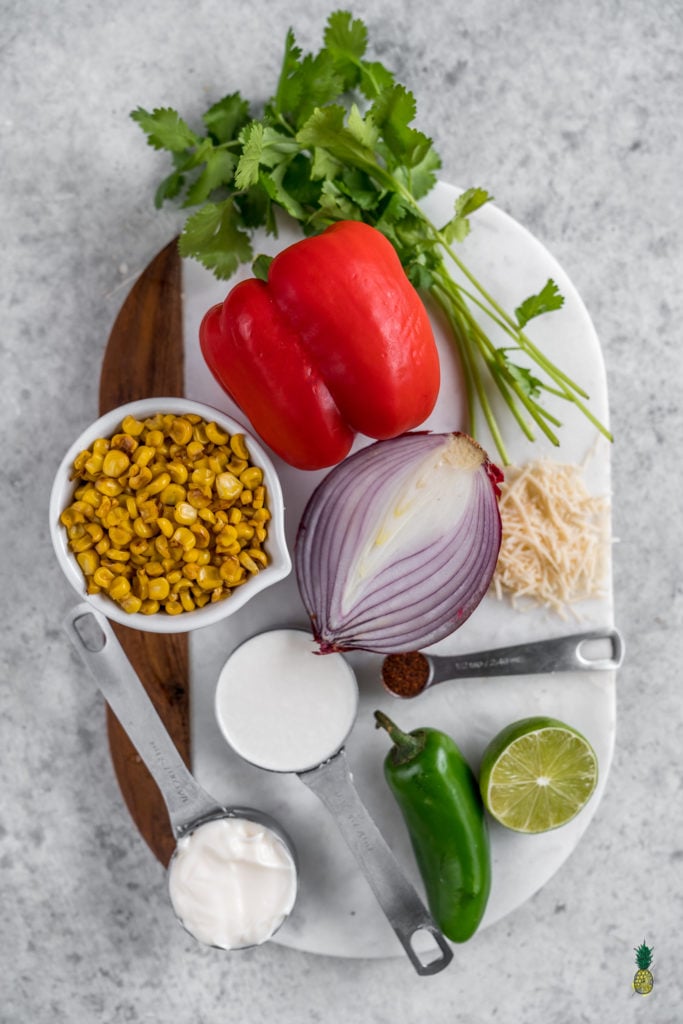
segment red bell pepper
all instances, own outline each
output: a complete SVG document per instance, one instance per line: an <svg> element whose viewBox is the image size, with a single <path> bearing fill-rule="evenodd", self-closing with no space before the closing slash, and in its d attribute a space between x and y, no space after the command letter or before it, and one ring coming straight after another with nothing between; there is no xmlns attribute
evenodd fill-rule
<svg viewBox="0 0 683 1024"><path fill-rule="evenodd" d="M348 454L356 432L378 440L393 437L420 425L432 411L438 394L440 379L438 353L425 307L404 272L392 244L376 229L359 222L342 220L316 236L295 243L278 254L270 264L267 282L251 278L236 285L222 303L209 309L200 326L200 345L206 363L218 382L242 410L264 442L291 465L301 469L318 469L336 464Z"/></svg>

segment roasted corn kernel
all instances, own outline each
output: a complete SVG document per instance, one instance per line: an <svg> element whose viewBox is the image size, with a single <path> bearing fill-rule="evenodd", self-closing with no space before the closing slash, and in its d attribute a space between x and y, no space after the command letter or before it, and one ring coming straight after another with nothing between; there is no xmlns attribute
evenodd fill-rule
<svg viewBox="0 0 683 1024"><path fill-rule="evenodd" d="M253 466L246 469L241 473L239 478L244 487L248 490L251 491L262 484L263 476L262 470L258 467Z"/></svg>
<svg viewBox="0 0 683 1024"><path fill-rule="evenodd" d="M164 601L168 596L170 592L170 585L167 579L162 576L149 581L148 590L148 594L150 599L158 601Z"/></svg>
<svg viewBox="0 0 683 1024"><path fill-rule="evenodd" d="M137 420L132 416L126 416L121 425L122 432L132 437L137 438L144 432L144 423Z"/></svg>
<svg viewBox="0 0 683 1024"><path fill-rule="evenodd" d="M182 485L175 483L169 483L162 491L160 495L160 499L165 506L174 507L183 501L186 495L186 490Z"/></svg>
<svg viewBox="0 0 683 1024"><path fill-rule="evenodd" d="M123 490L123 486L117 479L104 476L98 478L95 483L97 490L109 497L115 497L121 494Z"/></svg>
<svg viewBox="0 0 683 1024"><path fill-rule="evenodd" d="M237 477L229 471L225 471L217 476L215 479L216 490L219 497L224 500L231 501L235 500L240 494L243 489L243 485Z"/></svg>
<svg viewBox="0 0 683 1024"><path fill-rule="evenodd" d="M173 482L180 485L185 484L188 478L188 468L180 461L176 459L168 463L167 470Z"/></svg>
<svg viewBox="0 0 683 1024"><path fill-rule="evenodd" d="M105 476L116 478L121 477L128 469L130 465L130 460L127 454L123 451L119 449L111 449L104 457L101 465L101 469Z"/></svg>
<svg viewBox="0 0 683 1024"><path fill-rule="evenodd" d="M222 446L227 444L230 439L228 433L221 431L215 422L210 422L206 424L205 431L207 440L217 446Z"/></svg>
<svg viewBox="0 0 683 1024"><path fill-rule="evenodd" d="M100 455L92 455L86 462L84 468L90 477L94 477L102 471L104 461L104 457Z"/></svg>
<svg viewBox="0 0 683 1024"><path fill-rule="evenodd" d="M186 419L182 417L174 418L169 428L169 433L172 439L179 445L186 445L191 441L193 434L192 424Z"/></svg>
<svg viewBox="0 0 683 1024"><path fill-rule="evenodd" d="M144 438L146 445L154 449L160 448L164 442L164 435L162 430L153 428L147 432Z"/></svg>
<svg viewBox="0 0 683 1024"><path fill-rule="evenodd" d="M173 515L176 523L180 525L190 526L195 523L198 517L198 510L186 501L181 501L175 506Z"/></svg>
<svg viewBox="0 0 683 1024"><path fill-rule="evenodd" d="M170 476L167 472L161 472L147 485L146 490L147 497L159 494L166 488L168 487L171 481Z"/></svg>
<svg viewBox="0 0 683 1024"><path fill-rule="evenodd" d="M130 583L124 576L120 575L114 578L108 589L109 596L114 600L119 602L126 598L130 593Z"/></svg>
<svg viewBox="0 0 683 1024"><path fill-rule="evenodd" d="M202 589L206 591L211 591L218 587L221 587L223 582L221 578L219 568L208 565L200 567L197 577L197 582Z"/></svg>
<svg viewBox="0 0 683 1024"><path fill-rule="evenodd" d="M249 460L249 454L244 435L240 434L234 434L230 439L229 445L232 452L240 459Z"/></svg>
<svg viewBox="0 0 683 1024"><path fill-rule="evenodd" d="M59 519L85 578L88 593L105 593L128 613L177 615L222 600L254 574L268 566L267 525L270 518L262 469L250 463L247 442L242 434L231 435L194 415L157 414L141 421L127 416L112 438L98 438L89 449L79 453L73 462L74 497Z"/></svg>
<svg viewBox="0 0 683 1024"><path fill-rule="evenodd" d="M94 576L99 566L99 557L94 550L90 549L81 552L76 556L79 565L83 573L86 577Z"/></svg>

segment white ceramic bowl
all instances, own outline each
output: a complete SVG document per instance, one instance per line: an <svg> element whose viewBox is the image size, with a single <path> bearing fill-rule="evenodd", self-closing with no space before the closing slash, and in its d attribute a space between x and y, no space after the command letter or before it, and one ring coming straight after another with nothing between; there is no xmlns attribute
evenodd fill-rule
<svg viewBox="0 0 683 1024"><path fill-rule="evenodd" d="M280 481L271 460L258 440L236 420L209 406L182 398L156 397L125 404L107 413L90 425L74 442L64 456L57 471L50 498L49 509L50 534L60 566L79 597L89 602L109 619L138 630L156 633L182 633L213 624L230 616L263 590L288 575L291 570L291 560L284 535L284 505ZM128 613L105 594L87 594L84 576L73 553L69 550L66 530L59 521L62 511L71 503L75 485L70 476L74 460L81 451L90 448L97 438L109 438L116 432L124 418L129 415L142 419L157 413L196 414L229 432L244 433L253 463L263 470L270 516L266 546L270 561L268 566L234 591L228 598L179 615Z"/></svg>

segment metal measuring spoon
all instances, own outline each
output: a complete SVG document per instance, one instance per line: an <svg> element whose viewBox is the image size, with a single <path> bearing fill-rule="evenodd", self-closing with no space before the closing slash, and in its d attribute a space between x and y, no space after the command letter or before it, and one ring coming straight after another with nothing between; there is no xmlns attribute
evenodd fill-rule
<svg viewBox="0 0 683 1024"><path fill-rule="evenodd" d="M382 663L382 680L386 689L395 696L407 699L417 696L428 688L442 682L466 678L505 676L573 671L600 671L617 669L623 661L624 645L621 635L617 629L598 629L587 632L468 654L449 656L426 655L419 651L402 654L389 655ZM609 643L609 655L602 648L591 656L591 649Z"/></svg>
<svg viewBox="0 0 683 1024"><path fill-rule="evenodd" d="M272 630L253 637L237 647L222 670L216 693L216 709L219 726L227 742L246 761L265 770L295 774L317 796L332 815L339 830L370 886L382 910L418 974L427 975L443 970L453 958L452 951L414 887L404 874L389 847L356 791L345 755L344 745L355 720L359 690L353 671L341 655L324 655L325 659L339 658L340 673L335 682L335 692L329 694L330 707L337 708L332 722L323 710L316 720L316 735L312 747L304 754L302 748L310 737L301 726L303 705L289 684L295 683L301 662L291 657L285 666L283 657L272 666L278 683L271 689L264 672L265 690L261 692L253 669L259 662L259 647L265 638L285 635L302 637L313 647L311 637L299 630ZM264 715L269 715L275 723L275 739L285 744L276 759L258 736L264 725ZM314 659L312 672L321 674L320 683L326 682L319 657L307 649L306 654ZM422 953L414 947L420 938L429 938L432 949ZM283 694L281 704L274 708L278 690Z"/></svg>
<svg viewBox="0 0 683 1024"><path fill-rule="evenodd" d="M67 634L94 678L100 690L156 782L165 803L174 837L177 844L169 865L169 882L174 858L178 855L179 844L202 826L221 819L245 819L269 830L281 841L289 854L293 868L296 873L296 857L291 841L278 822L269 815L253 808L224 807L202 788L186 766L105 616L84 602L71 609L63 623ZM181 924L186 925L176 913Z"/></svg>

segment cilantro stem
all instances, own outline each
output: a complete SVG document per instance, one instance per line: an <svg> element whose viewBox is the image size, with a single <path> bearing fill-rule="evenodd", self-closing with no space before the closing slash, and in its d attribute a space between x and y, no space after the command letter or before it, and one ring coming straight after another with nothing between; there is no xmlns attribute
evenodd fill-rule
<svg viewBox="0 0 683 1024"><path fill-rule="evenodd" d="M435 297L450 320L450 310L456 311L461 329L458 336L460 340L465 334L473 340L492 377L523 432L530 441L534 441L534 436L522 415L512 395L521 403L537 425L554 446L559 446L559 440L546 421L550 421L556 426L562 426L559 421L530 398L499 362L497 358L497 351L470 312L458 292L457 287L444 269L441 273L441 285ZM475 364L472 354L468 354L468 370ZM501 457L505 458L504 450L497 444ZM494 440L499 432L491 430ZM487 421L491 428L491 422L487 416Z"/></svg>
<svg viewBox="0 0 683 1024"><path fill-rule="evenodd" d="M509 455L483 383L472 348L472 342L469 330L469 324L461 309L447 301L440 302L453 332L459 343L458 347L462 358L469 403L468 413L469 417L469 432L476 437L475 405L472 399L475 392L493 439L504 465L509 465Z"/></svg>
<svg viewBox="0 0 683 1024"><path fill-rule="evenodd" d="M484 302L452 279L444 267L443 272L454 289L474 303L502 329L517 341L520 350L525 351L557 386L559 390L546 388L575 405L608 440L612 440L612 434L588 409L581 399L589 397L585 391L546 357L461 260L443 234L423 212L412 194L398 181L394 179L395 189L425 225L434 239L479 294ZM547 424L547 419L556 426L562 426L559 421L531 399L512 381L508 383L544 434L553 445L559 446L560 441ZM481 342L490 340L480 330L479 326L472 318L471 323ZM500 390L502 382L499 369L494 373L492 362L488 362L489 368ZM515 407L504 394L508 405L521 427L523 422L516 413ZM524 433L532 440L528 430L523 426ZM503 459L505 455L498 444L498 449ZM483 353L481 344L478 349ZM449 294L454 295L449 287Z"/></svg>
<svg viewBox="0 0 683 1024"><path fill-rule="evenodd" d="M566 374L553 364L533 343L519 326L460 259L441 231L426 217L423 218L433 233L435 238L458 268L490 307L488 308L472 294L467 292L468 296L495 322L512 337L516 340L520 348L524 351L546 372L560 385L564 384L583 398L589 398L588 394Z"/></svg>

